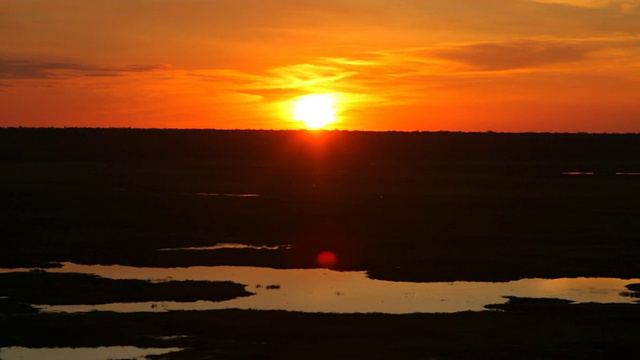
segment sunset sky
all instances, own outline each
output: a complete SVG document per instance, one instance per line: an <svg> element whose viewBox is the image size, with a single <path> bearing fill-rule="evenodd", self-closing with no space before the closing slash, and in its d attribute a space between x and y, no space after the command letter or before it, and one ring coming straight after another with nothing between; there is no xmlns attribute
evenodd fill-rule
<svg viewBox="0 0 640 360"><path fill-rule="evenodd" d="M295 99L308 94L332 94L338 119L327 128L354 130L444 130L463 131L640 132L640 0L624 1L589 0L140 0L0 0L0 126L52 126L254 129L297 129L305 126L292 116Z"/></svg>

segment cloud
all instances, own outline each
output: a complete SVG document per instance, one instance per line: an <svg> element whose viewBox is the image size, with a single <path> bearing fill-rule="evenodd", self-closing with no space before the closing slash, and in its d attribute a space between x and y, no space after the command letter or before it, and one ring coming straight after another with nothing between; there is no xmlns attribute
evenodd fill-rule
<svg viewBox="0 0 640 360"><path fill-rule="evenodd" d="M635 1L605 0L532 0L530 1L541 3L558 4L578 7L595 8L602 8L611 7L619 9L624 11L628 11L640 7L640 3L636 0Z"/></svg>
<svg viewBox="0 0 640 360"><path fill-rule="evenodd" d="M63 79L82 76L86 77L119 76L125 73L133 73L154 71L168 68L168 65L131 65L123 67L105 67L72 63L46 62L42 62L18 60L12 60L0 59L0 79L24 80L29 79L42 79L46 80L57 79Z"/></svg>
<svg viewBox="0 0 640 360"><path fill-rule="evenodd" d="M356 70L333 64L322 59L315 64L305 63L275 67L261 72L243 72L236 70L203 70L190 72L187 76L206 82L215 83L229 91L243 94L254 95L266 101L281 101L310 92L319 92L334 88L344 80L357 74Z"/></svg>
<svg viewBox="0 0 640 360"><path fill-rule="evenodd" d="M524 40L515 42L493 43L480 43L426 52L430 55L435 57L458 62L465 64L476 70L482 70L487 71L532 68L553 64L584 61L593 50L583 44L558 41L542 41Z"/></svg>
<svg viewBox="0 0 640 360"><path fill-rule="evenodd" d="M196 71L189 74L190 78L211 83L212 87L231 93L250 95L254 102L261 103L284 102L306 93L333 92L344 94L357 105L378 106L398 105L425 102L425 94L429 94L429 100L435 101L437 93L454 89L482 87L497 81L493 72L499 71L508 78L521 78L516 73L543 72L547 74L564 74L570 65L572 73L591 73L596 69L603 72L602 61L612 66L625 57L631 62L635 56L632 49L637 42L635 38L622 37L602 39L551 39L545 40L523 39L507 42L488 42L435 44L430 47L378 50L335 57L321 57L310 59L308 63L295 64L270 68L263 71L211 70Z"/></svg>

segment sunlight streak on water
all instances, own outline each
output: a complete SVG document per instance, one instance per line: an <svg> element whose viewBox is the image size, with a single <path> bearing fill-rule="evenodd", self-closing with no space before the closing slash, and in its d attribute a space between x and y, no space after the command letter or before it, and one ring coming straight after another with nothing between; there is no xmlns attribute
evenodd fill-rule
<svg viewBox="0 0 640 360"><path fill-rule="evenodd" d="M61 306L40 306L45 311L81 312L94 310L128 312L155 312L181 310L246 309L299 311L304 312L365 313L391 313L396 314L421 312L430 313L440 312L445 313L464 311L481 311L485 305L503 303L507 300L503 296L542 298L561 298L576 302L621 303L633 303L635 299L619 295L625 285L640 281L640 279L584 278L542 279L525 279L503 283L483 282L443 282L421 283L376 280L368 278L365 272L339 272L326 269L279 269L244 267L139 268L122 266L81 265L66 263L62 268L47 270L51 272L73 272L93 274L114 279L143 279L155 281L183 280L231 281L247 285L247 290L256 293L252 296L217 302L201 301L193 303L166 302Z"/></svg>
<svg viewBox="0 0 640 360"><path fill-rule="evenodd" d="M78 348L30 348L18 347L0 348L0 359L5 360L39 360L43 359L52 360L96 360L139 359L146 359L148 355L160 355L183 350L178 348L160 348L156 349L152 348L140 348L129 346L118 346L114 347Z"/></svg>
<svg viewBox="0 0 640 360"><path fill-rule="evenodd" d="M563 172L560 174L565 175L575 176L586 175L590 176L592 175L596 175L596 173L590 171L586 172L578 171L566 171L568 172ZM614 175L619 176L640 176L640 172L615 172Z"/></svg>
<svg viewBox="0 0 640 360"><path fill-rule="evenodd" d="M235 243L220 243L213 246L190 247L178 248L165 248L157 249L157 251L181 251L185 250L192 251L213 250L226 249L244 249L267 250L275 250L286 249L290 248L290 245L282 245L270 246L264 245L260 246L250 245Z"/></svg>
<svg viewBox="0 0 640 360"><path fill-rule="evenodd" d="M263 196L259 194L247 193L243 194L231 193L195 193L191 195L197 196L201 196L222 197L229 197L248 198L261 197Z"/></svg>

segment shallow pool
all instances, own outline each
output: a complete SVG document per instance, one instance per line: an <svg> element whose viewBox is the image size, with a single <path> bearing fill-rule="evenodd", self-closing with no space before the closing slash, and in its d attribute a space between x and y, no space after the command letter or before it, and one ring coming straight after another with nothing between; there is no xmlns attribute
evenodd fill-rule
<svg viewBox="0 0 640 360"><path fill-rule="evenodd" d="M61 268L46 270L52 272L71 272L93 274L112 279L141 279L153 281L183 280L231 281L243 284L256 295L219 302L202 301L189 303L169 302L125 303L99 305L39 306L43 311L78 312L93 311L150 312L181 310L248 309L346 313L447 313L465 311L482 311L487 304L505 303L505 296L565 299L580 303L592 302L603 303L634 303L638 298L622 295L627 284L640 282L640 279L590 278L528 279L506 282L434 282L422 283L375 280L368 278L365 272L341 272L324 269L279 269L223 266L176 268L142 268L116 265L110 266L64 263Z"/></svg>

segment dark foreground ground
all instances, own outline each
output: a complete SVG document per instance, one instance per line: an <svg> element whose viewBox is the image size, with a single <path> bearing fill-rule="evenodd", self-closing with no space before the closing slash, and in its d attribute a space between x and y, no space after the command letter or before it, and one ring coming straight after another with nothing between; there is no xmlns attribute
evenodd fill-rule
<svg viewBox="0 0 640 360"><path fill-rule="evenodd" d="M422 314L404 315L362 314L342 315L255 311L176 312L155 314L90 313L82 315L50 315L4 316L0 330L0 346L17 345L34 347L135 345L141 347L184 347L190 349L167 357L173 359L596 359L637 358L640 351L638 347L640 312L632 308L638 305L568 305L560 301L538 302L532 306L516 306L509 312L473 312L450 314ZM163 340L160 336L189 335L183 339Z"/></svg>
<svg viewBox="0 0 640 360"><path fill-rule="evenodd" d="M329 249L338 255L337 270L365 270L373 278L410 281L443 281L466 280L503 281L528 277L640 277L640 177L622 173L640 173L640 135L403 133L111 130L69 129L0 129L0 267L47 267L59 262L165 267L204 265L240 265L284 268L314 267L317 253ZM172 358L609 358L638 351L640 310L634 305L571 305L561 302L512 299L507 312L405 315L339 315L244 311L217 311L200 313L51 315L35 313L17 300L38 304L26 295L30 282L5 276L0 305L0 346L96 346L119 345L190 347ZM131 301L126 286L139 286L140 299L163 298L175 291L195 297L223 298L242 295L242 290L224 283L207 288L176 283L165 288L84 279L93 302L102 290ZM221 242L294 246L276 251L220 250L212 252L156 252L160 248L214 245ZM153 340L159 335L191 335L183 340ZM256 194L260 197L206 196L202 194ZM594 175L562 175L568 172L588 172Z"/></svg>

